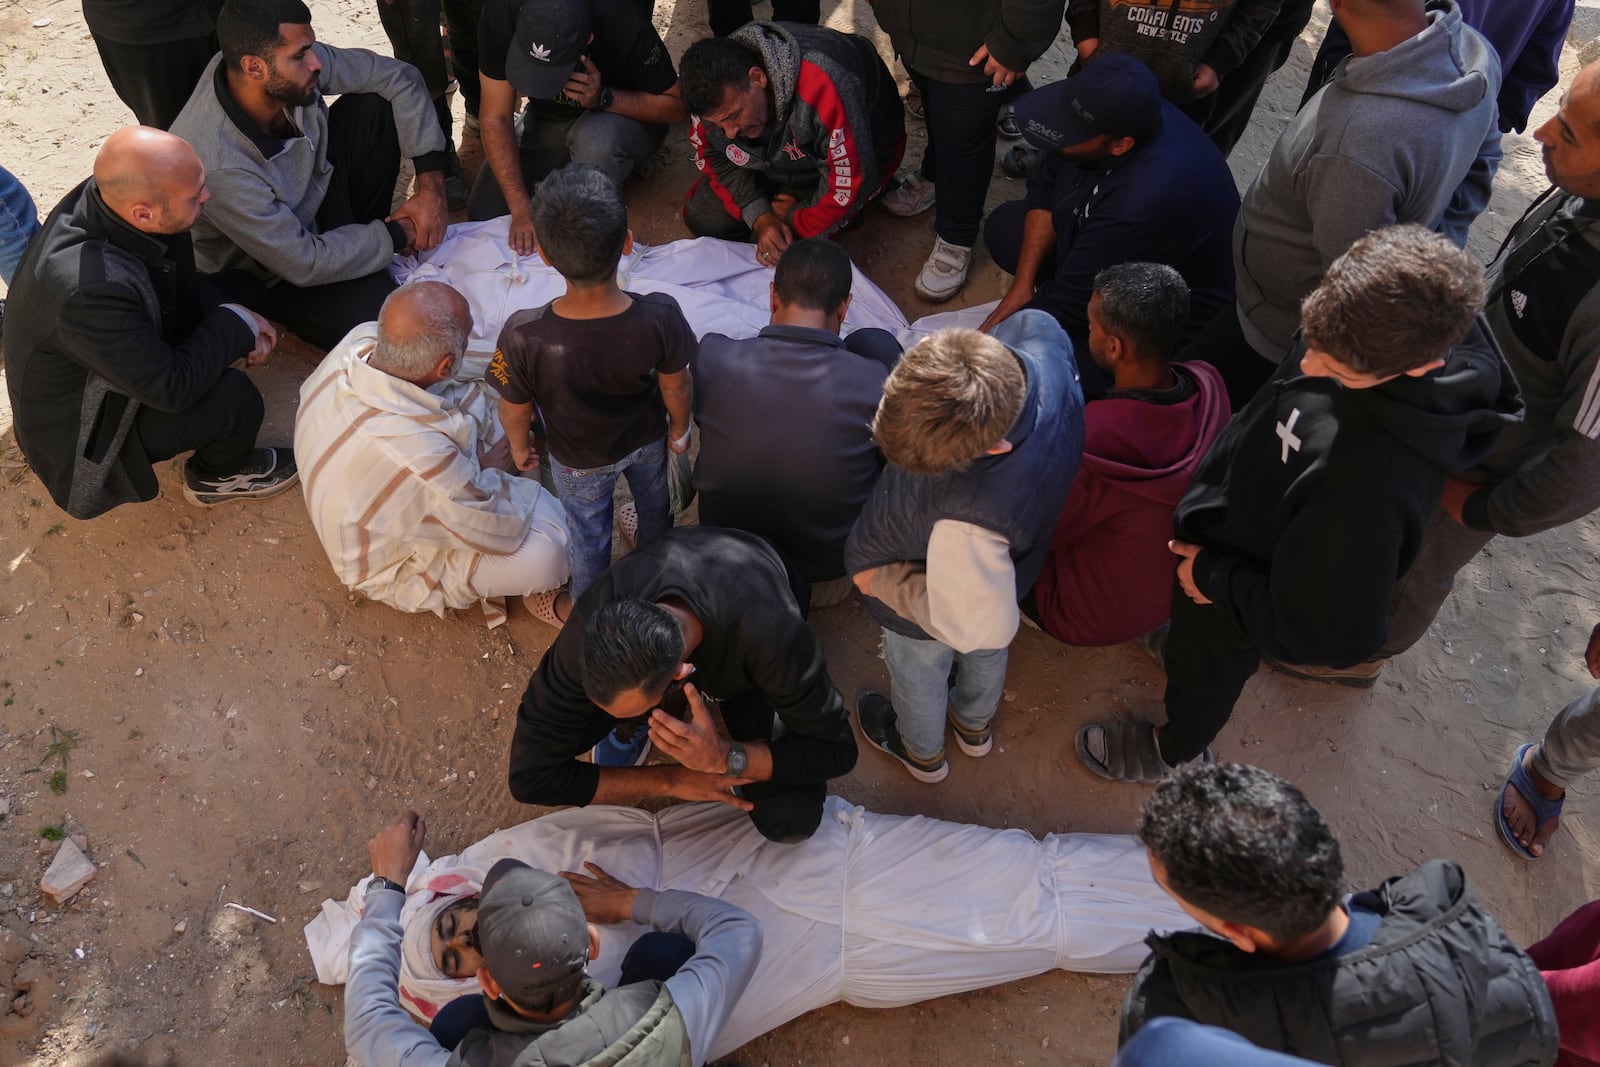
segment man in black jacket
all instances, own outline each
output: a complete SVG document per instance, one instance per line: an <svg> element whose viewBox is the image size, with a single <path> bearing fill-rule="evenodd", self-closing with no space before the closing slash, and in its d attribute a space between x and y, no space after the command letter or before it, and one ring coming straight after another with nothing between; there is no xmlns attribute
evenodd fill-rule
<svg viewBox="0 0 1600 1067"><path fill-rule="evenodd" d="M1206 931L1148 937L1153 952L1136 977L1123 1009L1121 1040L1125 1043L1153 1018L1176 1017L1233 1030L1256 1045L1323 1063L1375 1066L1428 1063L1472 1064L1478 1067L1549 1064L1557 1051L1557 1027L1549 995L1539 970L1479 905L1459 864L1436 859L1369 892L1346 897L1340 847L1321 815L1296 787L1259 767L1223 764L1186 768L1157 788L1145 806L1138 833L1148 850L1153 876Z"/></svg>
<svg viewBox="0 0 1600 1067"><path fill-rule="evenodd" d="M1202 461L1176 513L1172 551L1180 557L1164 654L1166 724L1122 720L1085 725L1076 738L1079 757L1092 772L1112 780L1152 782L1207 751L1265 653L1280 661L1344 667L1366 660L1384 643L1391 592L1414 561L1449 471L1471 467L1523 413L1516 383L1478 316L1486 293L1481 269L1448 239L1413 224L1376 231L1353 244L1302 303L1300 340L1273 378L1227 426Z"/></svg>
<svg viewBox="0 0 1600 1067"><path fill-rule="evenodd" d="M260 393L233 361L262 364L277 341L273 328L253 311L222 302L210 282L197 272L188 233L208 196L202 164L193 149L178 137L145 127L128 127L111 134L95 158L94 176L67 194L32 241L12 283L3 352L18 445L56 502L75 518L92 518L121 503L154 499L159 489L151 464L194 449L184 468L185 496L197 506L275 495L295 485L297 474L291 449L254 447L265 410Z"/></svg>
<svg viewBox="0 0 1600 1067"><path fill-rule="evenodd" d="M851 771L858 752L841 697L828 676L820 641L806 624L784 565L772 547L752 534L695 526L672 529L622 559L588 588L533 675L522 700L511 748L509 790L522 803L548 805L627 804L651 797L720 801L749 812L757 828L771 840L792 841L809 837L819 825L828 781ZM628 732L647 729L650 742L677 761L674 766L603 766L577 760L620 725ZM719 738L705 702L707 695L718 701L731 741Z"/></svg>

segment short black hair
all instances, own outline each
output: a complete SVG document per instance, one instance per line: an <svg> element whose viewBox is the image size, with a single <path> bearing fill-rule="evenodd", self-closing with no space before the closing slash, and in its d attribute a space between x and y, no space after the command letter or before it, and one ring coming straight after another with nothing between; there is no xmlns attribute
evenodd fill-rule
<svg viewBox="0 0 1600 1067"><path fill-rule="evenodd" d="M779 300L788 306L826 312L832 312L850 295L853 277L851 259L841 246L826 238L814 237L795 242L786 249L775 271L774 284Z"/></svg>
<svg viewBox="0 0 1600 1067"><path fill-rule="evenodd" d="M714 37L697 41L686 50L679 65L682 96L689 111L695 115L703 115L719 106L728 88L743 89L749 85L749 72L752 67L764 67L758 50L738 40Z"/></svg>
<svg viewBox="0 0 1600 1067"><path fill-rule="evenodd" d="M308 25L312 22L310 10L302 0L227 0L217 17L216 32L224 62L228 67L239 70L244 56L256 56L270 61L272 52L282 41L280 30L281 24Z"/></svg>
<svg viewBox="0 0 1600 1067"><path fill-rule="evenodd" d="M685 642L682 628L675 618L662 606L634 599L607 603L585 621L581 662L582 686L589 700L600 706L611 704L623 693L633 689L652 694L665 689L685 657Z"/></svg>
<svg viewBox="0 0 1600 1067"><path fill-rule="evenodd" d="M629 217L620 191L615 182L593 164L574 162L551 172L540 184L532 205L532 216L541 257L569 281L581 284L599 283L614 275L627 238Z"/></svg>
<svg viewBox="0 0 1600 1067"><path fill-rule="evenodd" d="M1243 763L1188 766L1161 783L1146 802L1137 832L1140 840L1163 867L1170 890L1185 901L1223 920L1253 926L1279 940L1290 941L1313 932L1325 922L1345 891L1340 845L1319 812L1295 786L1270 772Z"/></svg>
<svg viewBox="0 0 1600 1067"><path fill-rule="evenodd" d="M1190 314L1190 290L1183 276L1169 265L1145 262L1117 264L1102 270L1094 277L1093 291L1101 297L1097 312L1106 330L1125 340L1132 346L1136 359L1165 362L1171 359L1181 342Z"/></svg>

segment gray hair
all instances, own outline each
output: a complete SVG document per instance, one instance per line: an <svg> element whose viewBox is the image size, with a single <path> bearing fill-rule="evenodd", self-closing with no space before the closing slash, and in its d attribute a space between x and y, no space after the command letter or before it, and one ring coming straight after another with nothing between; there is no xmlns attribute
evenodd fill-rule
<svg viewBox="0 0 1600 1067"><path fill-rule="evenodd" d="M422 281L403 286L386 297L378 318L378 339L367 362L375 368L408 381L416 381L430 374L446 354L464 356L471 323L464 326L457 318L458 305L465 300L455 289L441 282ZM397 316L402 316L400 324L394 321Z"/></svg>

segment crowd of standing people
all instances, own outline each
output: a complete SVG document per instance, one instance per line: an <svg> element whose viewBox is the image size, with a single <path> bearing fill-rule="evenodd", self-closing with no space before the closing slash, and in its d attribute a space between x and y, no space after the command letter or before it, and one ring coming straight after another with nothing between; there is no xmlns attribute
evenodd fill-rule
<svg viewBox="0 0 1600 1067"><path fill-rule="evenodd" d="M91 174L40 221L21 180L0 169L0 272L9 287L1 341L18 445L54 502L79 521L158 496L157 463L181 457L183 495L198 507L270 497L298 486L338 581L403 612L482 608L497 625L511 597L558 632L527 683L510 748L510 795L530 805L626 805L661 797L729 805L778 846L811 839L864 742L928 785L993 750L1013 639L1024 624L1079 647L1140 641L1166 673L1161 721L1106 719L1077 732L1075 757L1101 779L1154 786L1139 823L1153 878L1204 931L1155 934L1122 1016L1120 1063L1600 1063L1600 924L1591 905L1524 952L1477 901L1459 864L1440 859L1350 896L1336 837L1292 783L1212 754L1249 677L1265 667L1327 684L1365 687L1427 631L1461 569L1498 535L1521 538L1575 521L1600 504L1600 62L1582 68L1535 134L1550 183L1485 267L1462 249L1492 190L1506 133L1555 85L1572 1L1330 0L1334 22L1300 106L1241 195L1225 161L1312 7L1296 0L991 0L872 4L894 51L819 23L819 5L779 1L770 22L729 0L710 0L711 35L672 55L643 0L377 0L394 56L322 43L302 0L85 1L85 15L111 84L140 122L107 135ZM366 913L351 945L348 1040L362 1063L701 1063L761 957L760 925L728 901L504 860L486 874L471 916L441 914L425 949L480 981L484 994L417 1027L400 1008L401 908L426 829L411 813L373 838ZM681 201L685 235L738 244L770 275L770 325L751 338L696 333L675 298L630 289L617 264L633 250L627 190L654 179L657 151L681 138L698 174ZM856 270L836 239L881 210L906 218L933 211L932 246L913 288L934 303L963 290L979 236L1011 282L981 320L909 343L880 329L844 330ZM464 375L473 305L441 281L395 282L394 257L433 251L460 210L472 221L503 219L506 250L559 272L563 295L505 318L482 378ZM1513 757L1490 815L1508 849L1537 861L1557 830L1565 792L1600 765L1600 687L1576 698ZM888 691L841 694L808 617L857 595L881 631ZM283 330L327 353L302 384L292 443L261 442L265 403L247 371L268 359ZM585 977L601 924L630 919L657 932L612 991ZM1027 74L1066 24L1077 53L1066 78L1035 86ZM1026 177L1025 196L984 214L995 167ZM928 130L920 162L905 158L908 115ZM485 163L468 175L458 148L476 137ZM698 491L699 524L674 519ZM1586 660L1600 678L1600 626Z"/></svg>

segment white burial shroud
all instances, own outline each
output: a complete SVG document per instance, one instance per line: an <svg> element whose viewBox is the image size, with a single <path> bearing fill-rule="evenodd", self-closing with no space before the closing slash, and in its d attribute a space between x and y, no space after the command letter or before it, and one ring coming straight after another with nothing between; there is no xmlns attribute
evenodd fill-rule
<svg viewBox="0 0 1600 1067"><path fill-rule="evenodd" d="M565 280L537 255L517 256L507 245L509 215L492 221L451 225L444 240L427 254L395 258L389 270L397 282L445 280L468 298L475 324L461 376L482 377L504 321L518 311L540 307L565 293ZM665 293L675 297L697 338L714 331L735 338L754 337L770 320L769 288L774 272L757 262L753 245L698 237L656 246L637 245L619 261L619 285L633 292ZM884 292L856 268L843 334L870 325L897 334L908 325L904 316Z"/></svg>
<svg viewBox="0 0 1600 1067"><path fill-rule="evenodd" d="M1152 880L1142 846L1126 835L1050 834L1041 841L1026 832L869 812L838 797L829 797L818 833L804 842L779 845L762 837L744 813L717 803L678 805L656 813L604 805L560 811L493 834L455 856L418 864L408 883L402 1001L425 1019L455 996L476 991L476 980L446 980L433 967L427 946L427 928L442 906L476 892L492 863L509 856L546 870L579 870L589 860L631 885L696 891L737 904L762 922L765 946L757 973L708 1055L712 1060L806 1012L840 1000L870 1009L892 1007L1029 977L1052 969L1111 973L1132 972L1145 956L1144 935L1194 925ZM320 981L340 984L346 977L348 945L364 894L365 879L342 902L329 900L305 931ZM623 954L645 928L629 923L602 928L601 953L589 973L609 985L616 982Z"/></svg>

